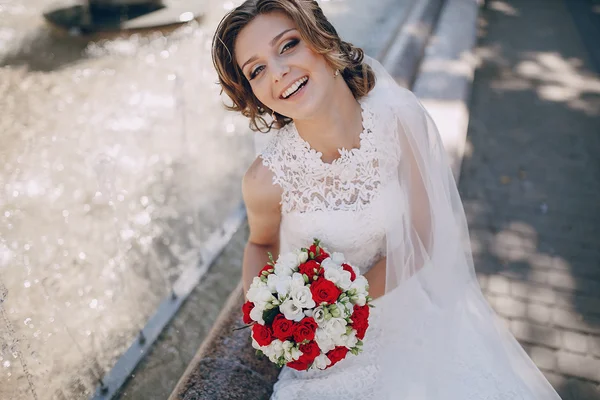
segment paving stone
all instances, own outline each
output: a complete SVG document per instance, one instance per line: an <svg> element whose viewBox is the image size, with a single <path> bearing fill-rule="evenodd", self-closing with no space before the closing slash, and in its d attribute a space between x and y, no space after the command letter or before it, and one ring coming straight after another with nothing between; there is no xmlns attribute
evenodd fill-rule
<svg viewBox="0 0 600 400"><path fill-rule="evenodd" d="M560 333L556 329L519 320L513 320L510 324L510 329L513 334L518 340L533 344L537 344L556 349L561 347Z"/></svg>
<svg viewBox="0 0 600 400"><path fill-rule="evenodd" d="M559 393L563 400L600 400L600 391L597 385L591 382L573 378L564 379L560 385L554 386L559 388Z"/></svg>
<svg viewBox="0 0 600 400"><path fill-rule="evenodd" d="M578 353L586 353L588 346L588 335L584 335L576 332L567 331L563 331L562 334L564 348L570 351Z"/></svg>
<svg viewBox="0 0 600 400"><path fill-rule="evenodd" d="M505 316L511 318L519 317L524 318L527 314L527 306L526 304L511 297L505 296L498 296L495 301L494 308L499 315Z"/></svg>
<svg viewBox="0 0 600 400"><path fill-rule="evenodd" d="M511 287L511 294L519 298L531 301L536 301L542 303L552 305L556 300L556 293L550 288L528 283L527 282L511 280L510 289Z"/></svg>
<svg viewBox="0 0 600 400"><path fill-rule="evenodd" d="M542 324L546 324L550 321L551 317L551 309L544 305L533 303L528 303L527 306L527 318L532 321L538 323Z"/></svg>
<svg viewBox="0 0 600 400"><path fill-rule="evenodd" d="M501 294L508 294L510 291L510 281L506 278L498 275L494 275L489 277L487 284L487 289L491 292Z"/></svg>
<svg viewBox="0 0 600 400"><path fill-rule="evenodd" d="M566 311L561 309L556 308L552 310L552 321L555 325L560 327L583 332L595 334L600 334L600 318L585 317L579 313Z"/></svg>
<svg viewBox="0 0 600 400"><path fill-rule="evenodd" d="M531 358L538 367L545 370L555 370L557 365L557 361L556 352L553 350L545 347L535 346L531 346L528 351Z"/></svg>
<svg viewBox="0 0 600 400"><path fill-rule="evenodd" d="M600 359L590 357L582 355L562 351L557 353L558 369L561 373L568 375L587 379L598 382L600 381Z"/></svg>
<svg viewBox="0 0 600 400"><path fill-rule="evenodd" d="M541 53L532 54L532 49L540 49L558 64L571 65L568 60L579 59L580 65L567 67L587 85L597 85L598 76L577 32L578 26L569 16L566 4L589 4L593 2L545 1L543 7L537 1L505 0L506 5L519 13L510 16L491 7L481 13L483 25L479 52L481 64L476 73L473 88L468 137L471 154L463 160L459 190L464 202L477 260L485 262L475 264L478 272L485 276L484 290L499 316L510 319L510 329L565 400L600 400L597 388L600 383L600 248L600 209L597 205L600 192L600 144L597 94L584 93L565 81L562 90L576 90L582 108L574 108L541 95L540 88L549 83L545 74L549 65ZM545 33L540 35L523 35L524 31ZM496 276L508 279L510 289L506 293L506 281ZM527 68L537 68L538 73L527 72Z"/></svg>
<svg viewBox="0 0 600 400"><path fill-rule="evenodd" d="M592 335L588 336L588 343L587 347L589 350L590 354L591 354L596 357L600 358L600 336L599 336Z"/></svg>

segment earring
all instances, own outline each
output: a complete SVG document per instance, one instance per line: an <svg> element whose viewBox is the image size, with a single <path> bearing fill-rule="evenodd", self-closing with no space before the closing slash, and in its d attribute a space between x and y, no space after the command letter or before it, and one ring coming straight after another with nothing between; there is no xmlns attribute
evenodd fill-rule
<svg viewBox="0 0 600 400"><path fill-rule="evenodd" d="M271 115L272 115L273 120L277 120L276 119L275 111L272 111Z"/></svg>
<svg viewBox="0 0 600 400"><path fill-rule="evenodd" d="M339 69L336 69L335 74L334 72L334 77L337 77L340 73Z"/></svg>

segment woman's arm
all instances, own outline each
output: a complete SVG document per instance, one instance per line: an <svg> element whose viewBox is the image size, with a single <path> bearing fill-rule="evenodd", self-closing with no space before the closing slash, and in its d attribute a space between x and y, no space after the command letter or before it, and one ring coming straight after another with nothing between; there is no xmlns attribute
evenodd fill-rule
<svg viewBox="0 0 600 400"><path fill-rule="evenodd" d="M387 258L385 257L380 260L368 271L364 275L369 283L369 296L375 299L385 294L386 280L386 264Z"/></svg>
<svg viewBox="0 0 600 400"><path fill-rule="evenodd" d="M281 196L281 188L273 184L273 176L270 170L262 164L262 160L257 158L247 171L242 182L242 192L247 211L250 234L244 252L242 272L244 295L246 294L253 279L266 264L269 260L267 252L271 252L276 260L279 253L279 230L281 218L280 204Z"/></svg>

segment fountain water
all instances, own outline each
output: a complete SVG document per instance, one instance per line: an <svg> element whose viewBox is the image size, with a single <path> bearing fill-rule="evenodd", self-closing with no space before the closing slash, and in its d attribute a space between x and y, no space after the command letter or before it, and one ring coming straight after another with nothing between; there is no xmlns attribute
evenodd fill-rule
<svg viewBox="0 0 600 400"><path fill-rule="evenodd" d="M2 138L0 172L0 399L82 399L90 396L132 343L139 343L139 334L161 303L178 290L174 283L192 266L211 257L201 250L241 199L239 180L254 155L246 120L223 109L209 52L212 32L224 13L240 0L194 0L204 15L201 22L191 21L165 36L162 31L137 33L90 42L88 37L57 35L37 18L52 0L2 0L0 12L0 101ZM380 41L370 37L360 20L374 7L363 0L324 2L334 17L350 10L355 19L340 28L351 41L366 43L367 53L376 55ZM210 324L219 309L217 300L209 297L205 312L190 329L209 330L200 324ZM385 11L385 5L401 0L383 0L376 30L393 20L395 15ZM176 7L176 0L164 1L161 9L128 22L136 22ZM161 359L159 364L181 369L181 362ZM212 270L214 281L225 282L229 277ZM181 10L192 2L180 0Z"/></svg>
<svg viewBox="0 0 600 400"><path fill-rule="evenodd" d="M190 1L174 0L88 0L84 3L71 1L46 11L43 15L49 23L58 28L69 32L87 34L101 32L110 32L129 31L145 29L156 29L161 27L174 26L199 18L200 14L198 6Z"/></svg>

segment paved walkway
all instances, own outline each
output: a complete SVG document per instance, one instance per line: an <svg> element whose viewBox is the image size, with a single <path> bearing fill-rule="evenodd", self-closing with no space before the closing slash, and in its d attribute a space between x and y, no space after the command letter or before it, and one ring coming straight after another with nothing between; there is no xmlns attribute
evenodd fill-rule
<svg viewBox="0 0 600 400"><path fill-rule="evenodd" d="M482 63L476 74L473 90L467 148L459 186L469 221L477 272L488 299L564 399L600 400L600 80L593 54L585 46L589 41L583 36L578 14L559 0L491 0L481 15L481 36L477 51ZM568 0L589 8L600 6L596 0Z"/></svg>

